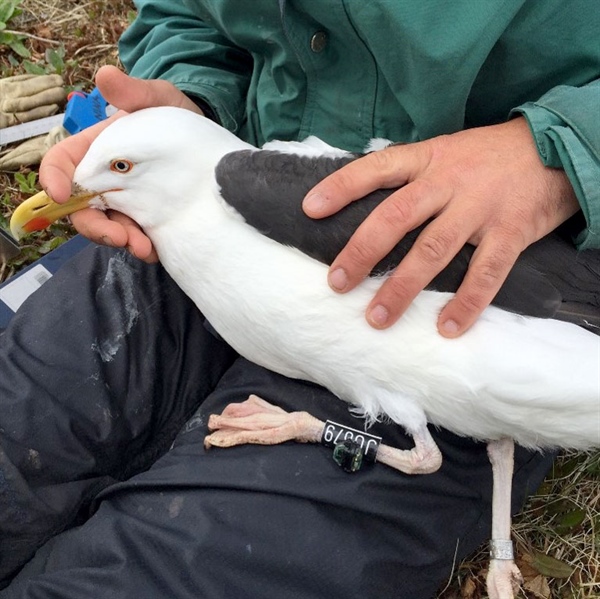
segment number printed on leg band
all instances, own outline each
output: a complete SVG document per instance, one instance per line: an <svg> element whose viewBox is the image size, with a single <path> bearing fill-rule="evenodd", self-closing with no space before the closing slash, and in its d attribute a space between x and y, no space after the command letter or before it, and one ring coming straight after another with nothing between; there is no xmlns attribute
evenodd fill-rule
<svg viewBox="0 0 600 599"><path fill-rule="evenodd" d="M321 439L321 443L326 446L334 448L347 441L351 442L362 450L363 456L368 461L375 462L379 446L382 440L381 437L369 434L328 420L325 425Z"/></svg>

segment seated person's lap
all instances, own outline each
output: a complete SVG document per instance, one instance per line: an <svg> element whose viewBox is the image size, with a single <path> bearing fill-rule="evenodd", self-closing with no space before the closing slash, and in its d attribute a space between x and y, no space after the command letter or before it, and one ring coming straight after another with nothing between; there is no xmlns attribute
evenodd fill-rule
<svg viewBox="0 0 600 599"><path fill-rule="evenodd" d="M45 290L32 300L3 338L0 357L14 374L0 386L17 428L3 441L15 458L8 465L9 504L0 506L0 562L17 568L44 540L49 539L0 596L4 598L51 596L64 598L105 595L112 598L245 597L359 597L430 598L449 573L454 560L471 551L489 536L491 513L491 471L484 446L442 431L432 431L445 457L439 473L409 477L378 463L347 475L333 462L331 448L293 443L272 447L252 446L204 451L207 417L253 392L289 411L305 410L324 420L335 420L360 429L362 422L349 413L348 406L318 386L273 374L238 357L207 330L201 316L159 267L147 267L111 250L95 249L72 264ZM538 485L551 460L518 449L514 493L515 508ZM28 322L51 291L63 299L55 302L59 316L42 316L37 342ZM413 442L395 425L376 424L370 432L382 435L386 444L409 448ZM39 347L40 342L50 343L63 327L65 335L52 350Z"/></svg>

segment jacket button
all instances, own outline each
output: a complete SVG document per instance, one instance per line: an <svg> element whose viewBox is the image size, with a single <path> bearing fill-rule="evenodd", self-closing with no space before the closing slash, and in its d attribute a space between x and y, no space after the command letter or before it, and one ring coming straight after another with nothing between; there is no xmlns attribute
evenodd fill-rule
<svg viewBox="0 0 600 599"><path fill-rule="evenodd" d="M327 39L328 41L327 34L323 31L316 31L311 38L310 43L310 47L313 52L318 53L322 52L325 48L327 44Z"/></svg>

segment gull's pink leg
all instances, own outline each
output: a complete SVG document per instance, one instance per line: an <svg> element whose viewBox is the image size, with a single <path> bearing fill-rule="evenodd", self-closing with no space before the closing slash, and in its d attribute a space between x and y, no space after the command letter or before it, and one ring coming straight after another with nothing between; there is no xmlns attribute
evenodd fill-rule
<svg viewBox="0 0 600 599"><path fill-rule="evenodd" d="M317 443L321 441L325 423L315 418L306 412L297 412L289 413L252 394L245 402L228 404L221 415L211 415L207 426L211 432L205 439L204 444L207 449L214 446L222 448L245 444L273 445L292 440ZM441 463L441 455L427 428L423 428L413 435L416 447L411 450L402 450L382 444L378 448L377 461L409 474L428 473L437 470Z"/></svg>
<svg viewBox="0 0 600 599"><path fill-rule="evenodd" d="M503 439L488 443L487 449L493 472L492 525L491 556L490 565L487 580L487 590L490 599L513 599L522 581L521 573L514 562L513 549L511 538L511 508L512 480L514 464L514 442L510 439Z"/></svg>
<svg viewBox="0 0 600 599"><path fill-rule="evenodd" d="M400 450L387 445L381 444L378 450L377 457L377 461L408 474L425 474L432 473L438 470L442 462L442 456L440 451L426 426L425 426L412 435L416 446L410 450Z"/></svg>
<svg viewBox="0 0 600 599"><path fill-rule="evenodd" d="M208 429L213 432L205 438L204 444L207 449L212 446L229 447L245 444L254 444L271 445L278 444L291 440L302 442L318 442L321 436L323 423L305 412L299 412L289 413L284 410L265 401L252 394L246 401L239 404L231 404L227 406L221 415L213 415L209 416Z"/></svg>
<svg viewBox="0 0 600 599"><path fill-rule="evenodd" d="M271 404L256 395L252 394L245 401L237 403L232 403L227 405L221 414L221 416L234 417L240 417L253 415L259 413L270 412L276 414L288 414L281 408Z"/></svg>

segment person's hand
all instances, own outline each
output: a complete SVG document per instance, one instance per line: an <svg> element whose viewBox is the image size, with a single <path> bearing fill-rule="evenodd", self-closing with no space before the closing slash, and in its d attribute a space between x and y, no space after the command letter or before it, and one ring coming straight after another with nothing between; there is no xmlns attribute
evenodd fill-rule
<svg viewBox="0 0 600 599"><path fill-rule="evenodd" d="M363 223L330 267L328 281L334 291L347 292L357 286L406 233L432 218L411 249L377 293L367 308L367 321L376 328L386 328L398 319L416 296L449 262L466 242L477 246L464 280L453 299L442 310L438 319L438 330L445 337L457 337L469 328L493 299L522 251L573 215L579 208L573 189L563 170L546 168L540 159L526 121L521 117L500 125L472 129L408 145L395 145L358 159L326 178L308 193L303 204L306 215L315 218L326 217L376 189L402 187L382 203Z"/></svg>
<svg viewBox="0 0 600 599"><path fill-rule="evenodd" d="M158 106L174 106L189 109L202 115L201 109L182 92L169 82L161 80L143 80L130 77L113 66L104 66L96 74L96 84L105 99L120 110L117 114L63 141L49 150L40 166L40 182L50 197L60 204L70 197L72 180L75 169L98 134L112 122L127 113L144 108ZM85 209L70 216L74 226L81 234L98 243L115 247L126 247L132 254L145 261L152 262L158 259L152 244L136 223L123 214L115 212L103 212L93 209Z"/></svg>

